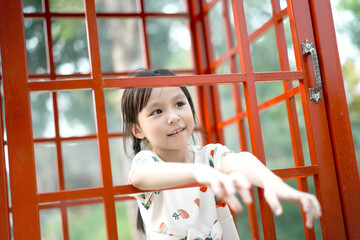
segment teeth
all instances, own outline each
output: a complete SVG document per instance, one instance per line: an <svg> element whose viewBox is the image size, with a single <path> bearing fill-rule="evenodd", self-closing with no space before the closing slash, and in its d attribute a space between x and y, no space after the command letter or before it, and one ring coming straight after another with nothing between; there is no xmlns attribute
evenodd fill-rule
<svg viewBox="0 0 360 240"><path fill-rule="evenodd" d="M178 133L182 131L183 131L183 129L179 129L181 130L178 130L168 135L173 135Z"/></svg>

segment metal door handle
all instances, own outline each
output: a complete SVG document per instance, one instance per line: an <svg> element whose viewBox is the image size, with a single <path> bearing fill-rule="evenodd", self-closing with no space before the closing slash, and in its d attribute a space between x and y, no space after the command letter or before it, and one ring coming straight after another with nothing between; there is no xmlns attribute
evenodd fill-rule
<svg viewBox="0 0 360 240"><path fill-rule="evenodd" d="M320 71L316 49L314 47L313 43L310 43L307 38L305 42L300 45L302 45L303 55L310 53L312 57L315 75L316 84L315 88L309 88L309 90L310 100L314 100L317 104L322 97L321 92L322 87L322 83Z"/></svg>

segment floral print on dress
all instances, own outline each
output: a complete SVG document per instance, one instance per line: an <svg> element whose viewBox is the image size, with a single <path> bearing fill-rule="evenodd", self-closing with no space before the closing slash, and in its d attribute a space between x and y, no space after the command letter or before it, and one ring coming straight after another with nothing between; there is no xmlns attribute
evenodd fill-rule
<svg viewBox="0 0 360 240"><path fill-rule="evenodd" d="M168 229L167 225L163 222L162 222L159 227L159 228L158 232L161 233L166 234L168 230Z"/></svg>

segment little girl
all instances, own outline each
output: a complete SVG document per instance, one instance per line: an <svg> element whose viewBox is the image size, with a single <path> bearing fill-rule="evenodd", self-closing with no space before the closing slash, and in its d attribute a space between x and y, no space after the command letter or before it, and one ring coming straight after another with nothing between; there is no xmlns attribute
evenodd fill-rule
<svg viewBox="0 0 360 240"><path fill-rule="evenodd" d="M196 182L203 186L171 190L147 192L136 195L141 215L138 219L138 229L145 233L148 239L178 240L183 239L191 240L200 239L235 240L239 238L229 207L236 212L242 211L242 207L236 196L238 192L246 204L253 202L249 190L253 184L264 189L265 198L275 215L282 214L281 200L289 201L301 206L306 214L306 227L311 228L313 224L313 220L321 216L321 209L317 200L313 195L295 190L286 184L269 170L253 155L247 152L234 153L225 146L218 144L209 144L203 147L190 145L189 140L192 135L196 120L193 103L188 90L184 87L166 87L160 88L126 89L123 94L122 107L125 139L130 136L135 155L128 178L130 183L137 188L143 190L163 189ZM137 77L158 76L174 76L169 70L147 70L137 74Z"/></svg>

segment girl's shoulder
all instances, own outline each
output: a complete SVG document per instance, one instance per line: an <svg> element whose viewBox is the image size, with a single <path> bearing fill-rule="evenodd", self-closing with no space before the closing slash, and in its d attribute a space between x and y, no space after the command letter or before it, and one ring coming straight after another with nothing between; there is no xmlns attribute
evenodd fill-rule
<svg viewBox="0 0 360 240"><path fill-rule="evenodd" d="M158 162L162 161L153 151L147 150L142 150L134 156L133 160L133 164L136 164L142 162Z"/></svg>

